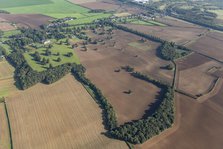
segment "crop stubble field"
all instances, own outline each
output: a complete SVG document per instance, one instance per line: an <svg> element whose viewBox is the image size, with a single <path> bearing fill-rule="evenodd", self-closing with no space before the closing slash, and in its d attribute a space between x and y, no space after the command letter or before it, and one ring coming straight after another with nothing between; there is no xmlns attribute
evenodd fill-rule
<svg viewBox="0 0 223 149"><path fill-rule="evenodd" d="M3 97L8 96L13 93L13 92L17 90L14 84L15 82L13 77L14 69L8 62L4 60L5 61L0 62L0 97Z"/></svg>
<svg viewBox="0 0 223 149"><path fill-rule="evenodd" d="M112 140L100 133L105 132L103 127L102 120L101 110L95 102L80 83L76 81L72 75L68 75L58 82L49 86L41 84L39 84L25 91L22 91L11 97L6 99L11 126L13 143L13 147L17 149L28 149L32 148L39 149L46 149L77 148L96 148L94 149L103 148L127 148L126 143L116 140Z"/></svg>

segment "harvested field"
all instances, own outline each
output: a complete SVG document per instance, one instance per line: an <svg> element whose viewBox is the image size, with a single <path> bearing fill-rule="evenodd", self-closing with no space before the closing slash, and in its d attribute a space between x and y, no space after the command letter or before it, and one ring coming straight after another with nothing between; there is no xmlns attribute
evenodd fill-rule
<svg viewBox="0 0 223 149"><path fill-rule="evenodd" d="M191 94L196 95L201 95L208 92L215 82L217 78L209 74L208 73L209 70L214 67L218 67L222 65L218 63L213 61L211 61L203 64L202 65L187 69L183 70L179 72L179 82L178 87L179 89Z"/></svg>
<svg viewBox="0 0 223 149"><path fill-rule="evenodd" d="M196 26L195 26L191 24L185 23L181 21L174 21L169 19L163 18L162 19L158 19L158 21L169 26L164 27L160 26L151 26L145 25L127 24L122 24L125 26L138 31L155 36L159 37L164 40L176 42L178 44L182 44L182 45L192 41L195 40L201 36L199 35L206 33L207 31L206 29ZM163 19L165 21L160 21Z"/></svg>
<svg viewBox="0 0 223 149"><path fill-rule="evenodd" d="M155 56L155 51L159 44L149 41L144 42L152 47L148 50L143 50L129 46L128 43L140 40L141 38L135 35L125 32L119 30L115 30L113 36L112 40L106 41L104 45L89 46L87 51L77 50L77 54L79 55L81 63L86 67L87 71L87 76L104 94L108 99L113 106L117 114L119 124L133 120L140 119L144 114L145 110L149 109L150 104L156 101L158 95L160 91L160 89L153 85L135 78L128 73L119 67L128 65L134 67L138 71L149 74L156 77L156 78L160 77L165 80L171 82L173 72L161 69L160 67L169 63L162 60ZM128 94L122 93L129 90L132 90L132 94ZM96 46L97 50L94 50Z"/></svg>
<svg viewBox="0 0 223 149"><path fill-rule="evenodd" d="M78 148L92 149L107 148L118 148L122 149L127 148L126 144L117 140L109 139L100 133L105 132L102 122L101 110L95 102L79 82L76 81L72 75L67 75L66 77L54 84L47 86L48 85L39 84L25 91L20 92L16 95L6 99L10 121L14 148L19 149L60 149L67 148L65 149Z"/></svg>
<svg viewBox="0 0 223 149"><path fill-rule="evenodd" d="M40 25L49 23L49 20L52 20L52 18L44 15L38 14L0 14L0 18L3 19L7 20L7 22L12 22L17 24L17 26L19 26L35 28L39 27Z"/></svg>
<svg viewBox="0 0 223 149"><path fill-rule="evenodd" d="M0 124L1 122L0 129L0 149L10 149L10 137L9 132L8 123L6 115L4 103L0 103Z"/></svg>
<svg viewBox="0 0 223 149"><path fill-rule="evenodd" d="M136 148L149 149L186 149L190 148L199 149L221 149L223 145L222 139L223 135L223 112L222 105L220 109L215 108L216 104L213 104L213 100L208 100L201 104L185 96L179 94L179 98L176 99L179 101L179 112L180 118L179 128L171 134L167 136L162 136L162 133L159 137L159 141L155 143L148 141L142 145ZM222 91L218 93L221 95Z"/></svg>
<svg viewBox="0 0 223 149"><path fill-rule="evenodd" d="M17 91L17 89L15 85L14 86L15 82L13 78L8 78L10 79L6 79L0 80L0 97L6 97L13 94L13 93Z"/></svg>
<svg viewBox="0 0 223 149"><path fill-rule="evenodd" d="M9 23L4 22L0 22L0 30L5 31L15 30L16 28Z"/></svg>
<svg viewBox="0 0 223 149"><path fill-rule="evenodd" d="M8 78L12 78L13 77L14 69L8 62L4 60L5 61L0 61L0 80Z"/></svg>
<svg viewBox="0 0 223 149"><path fill-rule="evenodd" d="M222 61L223 61L223 34L218 32L210 32L210 33L206 35L206 36L199 39L195 42L189 45L187 46L192 49L198 52L209 56L219 60Z"/></svg>

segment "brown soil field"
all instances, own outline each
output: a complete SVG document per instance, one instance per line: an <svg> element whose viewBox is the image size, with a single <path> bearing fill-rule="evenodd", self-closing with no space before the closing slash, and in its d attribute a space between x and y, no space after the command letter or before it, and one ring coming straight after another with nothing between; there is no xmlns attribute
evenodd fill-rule
<svg viewBox="0 0 223 149"><path fill-rule="evenodd" d="M71 2L75 4L81 4L95 2L100 0L68 0Z"/></svg>
<svg viewBox="0 0 223 149"><path fill-rule="evenodd" d="M10 138L8 124L5 110L4 103L0 103L0 149L10 149Z"/></svg>
<svg viewBox="0 0 223 149"><path fill-rule="evenodd" d="M179 72L179 82L178 87L179 89L191 94L196 95L207 93L211 87L212 87L215 82L217 78L209 74L208 73L209 69L213 68L214 67L218 67L222 65L214 61L210 61L198 66L187 69L180 71Z"/></svg>
<svg viewBox="0 0 223 149"><path fill-rule="evenodd" d="M13 76L14 71L14 67L11 66L8 62L4 60L5 61L0 61L0 80L8 78L12 78Z"/></svg>
<svg viewBox="0 0 223 149"><path fill-rule="evenodd" d="M178 110L180 123L179 122L179 127L177 130L166 136L162 134L158 136L159 140L155 142L148 141L141 145L135 148L150 149L189 149L187 148L194 149L221 149L223 145L222 139L223 135L223 111L222 106L214 103L213 99L205 101L204 103L200 103L183 95L178 94L179 98L176 98L179 102ZM218 100L222 100L221 96L223 92L219 92ZM221 108L215 108L219 106Z"/></svg>
<svg viewBox="0 0 223 149"><path fill-rule="evenodd" d="M195 42L189 45L188 46L188 47L193 49L193 50L198 52L209 56L219 60L222 61L223 61L223 34L218 32L210 32L210 33L206 35L206 36L199 39Z"/></svg>
<svg viewBox="0 0 223 149"><path fill-rule="evenodd" d="M49 20L52 20L52 18L44 15L38 14L0 14L0 18L3 19L7 20L9 22L15 22L19 27L21 26L25 27L38 28L40 25L49 23Z"/></svg>
<svg viewBox="0 0 223 149"><path fill-rule="evenodd" d="M142 38L135 35L125 32L118 30L114 30L113 37L110 41L105 41L105 45L100 45L98 44L93 47L89 46L87 51L76 50L82 64L86 67L87 71L87 76L98 88L102 90L103 94L107 97L109 101L113 106L117 114L119 124L133 120L139 119L145 114L145 110L149 109L149 105L155 101L160 90L160 89L153 85L141 80L135 78L130 75L119 67L129 65L133 67L138 71L146 73L158 77L162 78L165 80L172 81L172 71L168 71L160 69L160 67L168 64L169 62L163 61L155 56L155 50L159 44L150 41L146 41L145 44L151 45L151 50L141 50L127 45L132 42L137 41ZM132 90L132 94L129 95L122 92ZM95 46L99 50L93 50ZM120 72L114 72L118 69L120 69Z"/></svg>
<svg viewBox="0 0 223 149"><path fill-rule="evenodd" d="M5 31L15 30L16 28L9 23L4 22L0 22L0 30Z"/></svg>
<svg viewBox="0 0 223 149"><path fill-rule="evenodd" d="M92 9L96 9L111 10L115 10L119 8L121 6L117 5L103 2L90 2L88 3L81 4L82 6Z"/></svg>
<svg viewBox="0 0 223 149"><path fill-rule="evenodd" d="M195 39L202 33L204 32L204 29L196 28L191 28L177 27L165 26L167 27L153 26L140 25L130 24L122 24L125 26L138 31L155 36L168 41L172 41L177 43L178 44L182 44L182 45Z"/></svg>
<svg viewBox="0 0 223 149"><path fill-rule="evenodd" d="M190 55L185 57L178 60L177 59L178 68L181 72L181 70L185 70L191 68L202 65L203 64L211 61L212 60L208 58L199 54L195 53L194 53Z"/></svg>
<svg viewBox="0 0 223 149"><path fill-rule="evenodd" d="M65 148L69 149L74 148L87 148L91 149L118 148L122 149L127 148L127 145L123 142L105 137L102 133L105 132L104 127L102 124L102 118L101 111L99 107L80 83L74 79L73 75L68 75L52 85L39 84L25 91L22 91L6 99L12 132L13 147L17 149L61 149Z"/></svg>

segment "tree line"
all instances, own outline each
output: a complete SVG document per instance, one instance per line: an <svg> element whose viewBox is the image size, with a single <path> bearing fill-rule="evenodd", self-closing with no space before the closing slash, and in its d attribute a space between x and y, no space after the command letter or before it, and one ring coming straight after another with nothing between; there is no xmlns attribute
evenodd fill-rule
<svg viewBox="0 0 223 149"><path fill-rule="evenodd" d="M74 67L72 68L72 72L76 79L80 81L81 83L89 88L93 91L94 95L94 97L96 101L100 106L102 110L103 114L103 118L104 124L107 130L109 130L109 131L117 127L117 120L115 112L112 106L108 101L103 95L101 91L88 79L86 78L84 72L85 72L85 68L84 70L83 66L77 66L79 67Z"/></svg>
<svg viewBox="0 0 223 149"><path fill-rule="evenodd" d="M165 92L162 102L155 112L151 115L139 120L130 122L115 128L110 131L111 136L118 139L126 141L131 143L136 144L142 143L151 138L157 135L166 129L170 128L172 125L174 121L174 95L172 87L169 86L148 76L142 74L138 72L135 72L131 74L135 77L149 82L160 87L161 85Z"/></svg>

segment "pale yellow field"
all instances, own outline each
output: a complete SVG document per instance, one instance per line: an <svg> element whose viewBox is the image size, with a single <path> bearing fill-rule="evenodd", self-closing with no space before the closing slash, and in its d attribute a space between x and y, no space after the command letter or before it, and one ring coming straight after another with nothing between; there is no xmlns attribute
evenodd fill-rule
<svg viewBox="0 0 223 149"><path fill-rule="evenodd" d="M0 149L10 149L10 138L8 125L6 116L4 104L2 103L0 103Z"/></svg>
<svg viewBox="0 0 223 149"><path fill-rule="evenodd" d="M41 84L39 84L25 91L20 92L6 99L12 132L13 145L14 149L74 149L78 148L91 149L103 149L107 148L114 149L122 149L127 148L126 144L117 140L110 139L101 134L105 131L102 122L101 110L95 102L79 82L74 79L72 75L68 75L56 83L49 86Z"/></svg>
<svg viewBox="0 0 223 149"><path fill-rule="evenodd" d="M6 97L10 95L17 90L16 86L14 85L15 83L13 76L14 74L14 69L6 60L0 62L0 97Z"/></svg>
<svg viewBox="0 0 223 149"><path fill-rule="evenodd" d="M13 76L14 68L5 60L1 61L0 62L0 80L7 78L12 78Z"/></svg>

